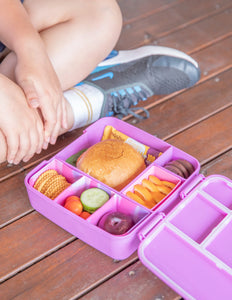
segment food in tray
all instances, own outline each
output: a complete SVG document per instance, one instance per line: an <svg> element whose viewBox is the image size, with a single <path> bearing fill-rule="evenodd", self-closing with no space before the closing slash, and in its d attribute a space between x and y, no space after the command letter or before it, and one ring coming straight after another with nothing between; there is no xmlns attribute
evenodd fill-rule
<svg viewBox="0 0 232 300"><path fill-rule="evenodd" d="M70 184L63 175L59 175L57 171L53 169L49 169L40 174L33 186L34 188L49 198L53 200L63 191L68 187L70 186Z"/></svg>
<svg viewBox="0 0 232 300"><path fill-rule="evenodd" d="M83 206L83 209L88 212L91 213L95 212L95 211L108 201L109 199L110 198L108 193L102 189L98 188L89 188L82 192L80 196L80 200Z"/></svg>
<svg viewBox="0 0 232 300"><path fill-rule="evenodd" d="M83 206L81 202L79 197L74 195L70 196L65 199L65 202L64 207L72 212L77 215L81 215L81 214L83 211Z"/></svg>
<svg viewBox="0 0 232 300"><path fill-rule="evenodd" d="M99 227L112 234L117 235L121 235L127 232L130 228L134 226L134 224L132 216L118 211L114 212L110 212L105 214L100 220L98 224Z"/></svg>
<svg viewBox="0 0 232 300"><path fill-rule="evenodd" d="M112 139L121 140L127 143L137 150L142 155L145 160L145 163L148 165L154 161L158 157L163 153L158 150L153 148L152 148L135 140L119 131L114 128L113 126L108 125L106 126L105 127L104 132L102 138L102 140Z"/></svg>
<svg viewBox="0 0 232 300"><path fill-rule="evenodd" d="M176 184L165 180L161 180L157 177L153 175L149 175L147 180L145 177L140 184L135 184L133 188L133 192L131 191L127 191L126 194L129 198L143 205L149 209L153 207L169 194L173 189L176 185Z"/></svg>
<svg viewBox="0 0 232 300"><path fill-rule="evenodd" d="M77 215L84 219L87 219L91 214L88 212L83 210L83 205L79 197L75 195L70 195L72 196L68 196L65 200L64 207L72 212Z"/></svg>
<svg viewBox="0 0 232 300"><path fill-rule="evenodd" d="M85 148L81 150L77 153L76 153L68 158L67 157L66 162L74 166L75 168L76 164L76 163L79 158L87 149L88 148Z"/></svg>
<svg viewBox="0 0 232 300"><path fill-rule="evenodd" d="M97 143L92 146L81 155L77 161L77 168L88 174L111 187L117 190L121 190L123 188L145 169L146 167L144 160L141 154L137 151L130 145L120 140L109 139Z"/></svg>
<svg viewBox="0 0 232 300"><path fill-rule="evenodd" d="M86 211L82 211L82 212L79 216L84 219L87 219L91 214L90 213Z"/></svg>
<svg viewBox="0 0 232 300"><path fill-rule="evenodd" d="M178 159L170 161L168 163L164 165L164 169L165 168L170 171L186 179L187 178L194 172L194 168L192 164L188 161L184 159Z"/></svg>
<svg viewBox="0 0 232 300"><path fill-rule="evenodd" d="M130 145L143 156L145 163L147 166L154 162L156 158L158 158L162 153L161 151L154 148L141 143L134 139L115 129L113 126L109 125L105 126L101 141L110 140L108 139L122 141ZM79 151L79 152L74 154L66 159L67 160L65 161L74 166L76 166L76 162L78 161L80 157L88 148L84 148Z"/></svg>

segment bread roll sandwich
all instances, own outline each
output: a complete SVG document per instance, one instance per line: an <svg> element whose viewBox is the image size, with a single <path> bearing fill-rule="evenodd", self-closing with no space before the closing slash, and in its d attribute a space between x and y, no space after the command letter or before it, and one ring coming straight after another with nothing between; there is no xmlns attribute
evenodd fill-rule
<svg viewBox="0 0 232 300"><path fill-rule="evenodd" d="M109 139L97 143L86 150L78 159L76 164L77 168L81 170L86 173L118 191L122 189L146 168L144 160L141 154L137 151L130 145L120 140Z"/></svg>

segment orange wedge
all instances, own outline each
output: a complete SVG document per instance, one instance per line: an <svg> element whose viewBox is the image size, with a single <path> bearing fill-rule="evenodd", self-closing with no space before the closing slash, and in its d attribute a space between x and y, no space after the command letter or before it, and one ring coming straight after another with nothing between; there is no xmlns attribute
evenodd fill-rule
<svg viewBox="0 0 232 300"><path fill-rule="evenodd" d="M134 187L134 192L146 202L152 202L153 198L152 200L152 196L148 189L147 189L141 185L140 184L136 184Z"/></svg>
<svg viewBox="0 0 232 300"><path fill-rule="evenodd" d="M162 193L166 195L170 193L172 189L164 185L159 185L161 186L157 186L158 190Z"/></svg>
<svg viewBox="0 0 232 300"><path fill-rule="evenodd" d="M173 183L168 181L161 181L163 185L164 185L172 189L177 185Z"/></svg>
<svg viewBox="0 0 232 300"><path fill-rule="evenodd" d="M138 203L139 203L148 208L151 208L155 205L152 202L148 203L150 202L146 202L142 199L136 194L130 191L129 190L126 194L127 196Z"/></svg>
<svg viewBox="0 0 232 300"><path fill-rule="evenodd" d="M149 180L147 179L143 179L142 181L142 185L146 188L151 192L157 192L158 190L157 186Z"/></svg>
<svg viewBox="0 0 232 300"><path fill-rule="evenodd" d="M162 193L158 191L159 192L153 192L151 193L154 201L157 203L158 203L167 195L165 195Z"/></svg>
<svg viewBox="0 0 232 300"><path fill-rule="evenodd" d="M146 206L146 204L144 200L142 199L136 194L130 191L129 191L125 193L127 194L126 195L131 199L145 206Z"/></svg>
<svg viewBox="0 0 232 300"><path fill-rule="evenodd" d="M153 175L149 175L148 179L153 183L157 185L161 185L162 184L160 179Z"/></svg>

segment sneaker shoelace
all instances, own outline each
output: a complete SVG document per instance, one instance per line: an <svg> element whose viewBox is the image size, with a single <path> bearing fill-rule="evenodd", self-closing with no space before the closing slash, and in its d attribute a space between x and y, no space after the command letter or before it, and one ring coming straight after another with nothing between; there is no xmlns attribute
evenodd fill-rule
<svg viewBox="0 0 232 300"><path fill-rule="evenodd" d="M136 87L132 87L125 89L121 90L117 92L113 92L111 93L111 97L113 101L112 106L112 111L117 114L118 117L121 118L130 114L134 116L135 118L140 119L140 120L149 118L149 114L148 110L143 107L130 107L138 104L138 102L147 100L147 94L146 90L139 87L140 86L134 86ZM139 109L140 109L144 111L145 115L141 115L134 112Z"/></svg>

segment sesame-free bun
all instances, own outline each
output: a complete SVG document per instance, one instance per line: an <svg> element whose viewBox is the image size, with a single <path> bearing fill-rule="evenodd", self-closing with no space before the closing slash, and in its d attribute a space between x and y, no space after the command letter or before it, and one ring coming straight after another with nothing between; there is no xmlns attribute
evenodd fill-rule
<svg viewBox="0 0 232 300"><path fill-rule="evenodd" d="M113 188L117 190L121 190L131 181L146 168L144 160L141 154L137 151L130 145L119 140L108 139L97 143L92 146L85 151L78 160L76 164L77 168Z"/></svg>

